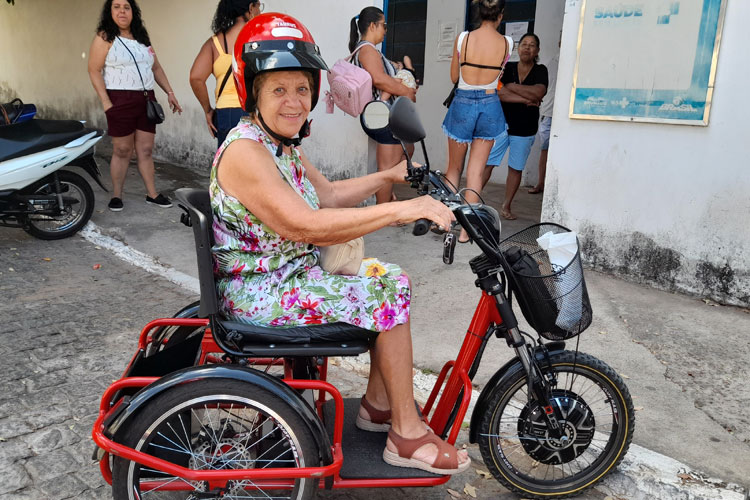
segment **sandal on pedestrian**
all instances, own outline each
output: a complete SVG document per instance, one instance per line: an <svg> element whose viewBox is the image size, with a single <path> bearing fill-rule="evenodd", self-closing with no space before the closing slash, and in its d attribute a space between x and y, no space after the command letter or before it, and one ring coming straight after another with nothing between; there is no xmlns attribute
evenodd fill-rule
<svg viewBox="0 0 750 500"><path fill-rule="evenodd" d="M369 417L369 419L362 417L359 412L356 421L356 425L359 429L371 432L388 432L391 427L391 410L379 410L375 408L366 400L365 395L361 399L361 408L365 410Z"/></svg>
<svg viewBox="0 0 750 500"><path fill-rule="evenodd" d="M450 475L464 471L470 467L472 461L467 457L466 462L460 464L458 458L458 452L455 447L445 442L432 432L428 432L420 438L412 439L403 438L391 429L388 433L388 437L396 448L398 452L392 452L386 447L383 453L383 460L392 466L414 468L441 475ZM430 464L422 460L412 458L416 451L426 445L431 445L437 446L437 456L434 462Z"/></svg>
<svg viewBox="0 0 750 500"><path fill-rule="evenodd" d="M529 195L530 194L536 194L543 193L543 188L535 187L532 188L528 190Z"/></svg>
<svg viewBox="0 0 750 500"><path fill-rule="evenodd" d="M502 209L500 213L502 217L508 220L515 220L518 218L513 213L508 210Z"/></svg>

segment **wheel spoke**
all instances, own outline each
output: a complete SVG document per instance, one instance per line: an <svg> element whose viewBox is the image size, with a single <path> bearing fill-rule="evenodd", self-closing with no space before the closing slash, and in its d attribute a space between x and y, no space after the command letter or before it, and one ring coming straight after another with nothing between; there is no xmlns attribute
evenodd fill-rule
<svg viewBox="0 0 750 500"><path fill-rule="evenodd" d="M240 397L214 395L196 396L185 390L186 397L181 404L169 404L138 431L141 441L134 446L137 450L147 450L149 454L193 470L225 470L259 469L271 467L300 467L306 464L295 433L301 430L297 427L292 428L279 414L265 406L267 398L246 400ZM220 495L227 499L244 499L277 500L297 498L301 487L307 492L318 484L314 479L299 479L280 481L226 480L210 481L190 481L132 462L128 462L128 477L133 480L126 498L148 498L152 500L194 499L204 496ZM222 394L226 389L222 387L215 394ZM123 460L116 456L115 463L120 464Z"/></svg>

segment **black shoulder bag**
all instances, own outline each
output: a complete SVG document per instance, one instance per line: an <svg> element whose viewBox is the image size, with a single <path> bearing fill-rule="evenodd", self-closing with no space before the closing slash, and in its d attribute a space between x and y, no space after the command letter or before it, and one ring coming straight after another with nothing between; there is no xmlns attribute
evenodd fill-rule
<svg viewBox="0 0 750 500"><path fill-rule="evenodd" d="M133 54L124 42L123 42L118 35L117 39L120 40L123 45L132 57L142 83L144 95L146 99L146 111L148 120L156 124L162 123L165 119L165 114L161 105L155 100L151 100L149 97L148 92L145 88L145 85L136 60Z"/></svg>
<svg viewBox="0 0 750 500"><path fill-rule="evenodd" d="M456 91L458 87L458 80L454 85L448 96L444 101L443 104L446 108L449 108L455 96ZM466 40L464 42L464 60L466 56L465 51L468 44L468 39L470 35L470 32L467 32ZM460 73L460 67L458 72ZM459 81L460 79L460 74L459 75Z"/></svg>

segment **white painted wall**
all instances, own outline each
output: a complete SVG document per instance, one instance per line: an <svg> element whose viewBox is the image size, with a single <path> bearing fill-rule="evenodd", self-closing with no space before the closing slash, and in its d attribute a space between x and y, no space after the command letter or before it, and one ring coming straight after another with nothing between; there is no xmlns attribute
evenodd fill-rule
<svg viewBox="0 0 750 500"><path fill-rule="evenodd" d="M750 16L750 3L729 0L727 9L709 127L599 121L571 120L569 115L580 15L581 0L567 0L566 10L543 211L543 219L557 221L581 233L589 264L667 289L695 293L728 303L747 306L750 302L750 168L747 158L747 83L750 79L746 53L750 38L745 22Z"/></svg>
<svg viewBox="0 0 750 500"><path fill-rule="evenodd" d="M103 0L20 0L14 7L0 1L0 99L18 98L38 105L40 117L85 119L99 127L106 128L104 113L88 78L87 59ZM203 113L190 88L188 78L190 67L202 43L211 35L210 26L217 1L195 0L160 0L139 2L156 53L184 110L181 116L171 115L157 129L155 155L173 162L208 169L215 149L215 140L208 134ZM339 112L326 116L324 104L313 110L313 136L304 142L306 153L316 165L333 178L365 174L368 162L368 143L356 120ZM288 13L299 19L311 30L329 66L348 53L349 20L364 7L370 5L382 6L382 0L319 0L313 3L294 0L265 0L266 9ZM157 97L166 108L166 95L157 88ZM208 89L213 90L214 82L210 77Z"/></svg>
<svg viewBox="0 0 750 500"><path fill-rule="evenodd" d="M450 77L450 61L438 61L439 25L444 24L456 24L458 34L463 30L465 19L465 2L454 0L429 0L428 5L426 29L425 54L425 66L424 83L419 89L417 96L417 108L427 134L426 142L428 154L432 168L445 172L447 168L447 139L442 130L442 123L447 110L442 104L453 86ZM416 156L421 159L421 152ZM416 147L417 152L422 148Z"/></svg>

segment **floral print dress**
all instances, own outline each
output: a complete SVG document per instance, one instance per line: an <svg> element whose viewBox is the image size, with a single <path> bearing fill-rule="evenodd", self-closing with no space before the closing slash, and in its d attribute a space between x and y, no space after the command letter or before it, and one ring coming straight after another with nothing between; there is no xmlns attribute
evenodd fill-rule
<svg viewBox="0 0 750 500"><path fill-rule="evenodd" d="M319 267L320 252L316 246L283 238L257 218L236 199L223 191L217 180L217 166L223 152L232 141L239 139L254 140L265 145L274 159L279 172L292 188L314 209L320 209L319 197L308 179L297 151L293 147L291 153L275 157L276 147L267 135L248 118L243 118L219 149L214 160L210 178L210 193L215 241L212 251L214 256L214 270L221 307L226 319L267 326L287 327L342 322L381 333L408 321L411 294L407 277L398 266L381 262L376 259L364 259L357 276L333 275Z"/></svg>

